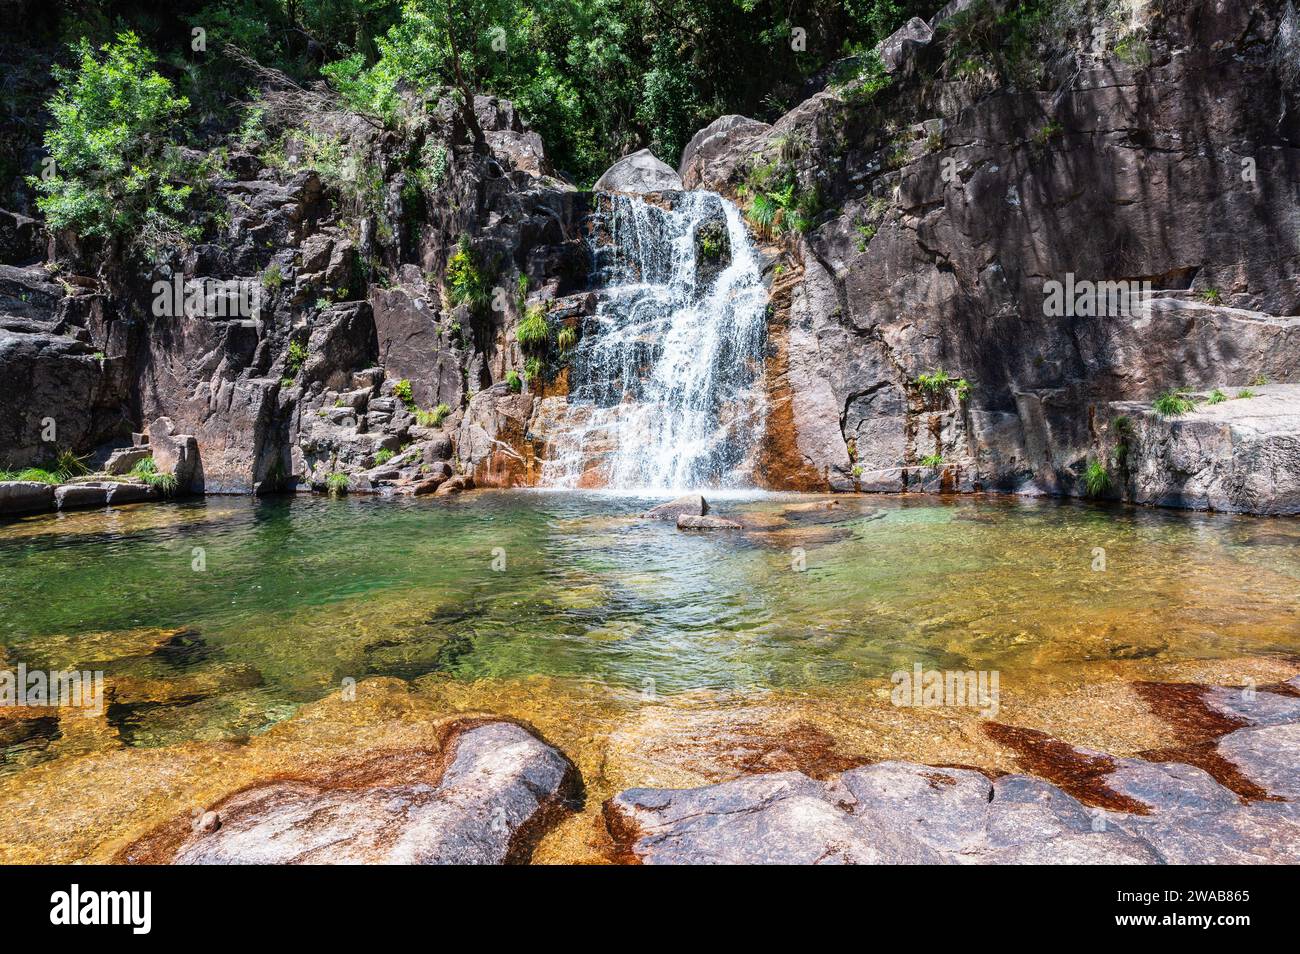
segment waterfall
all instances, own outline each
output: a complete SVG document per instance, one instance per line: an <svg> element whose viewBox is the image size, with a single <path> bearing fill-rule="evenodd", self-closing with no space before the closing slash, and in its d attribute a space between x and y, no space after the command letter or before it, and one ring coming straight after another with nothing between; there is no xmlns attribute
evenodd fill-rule
<svg viewBox="0 0 1300 954"><path fill-rule="evenodd" d="M758 260L737 208L714 192L668 194L669 209L623 193L600 196L606 212L591 237L599 302L571 358L568 400L548 414L549 452L542 468L541 485L556 487L599 486L660 491L693 488L746 486L752 484L753 458L765 419L762 379L767 300Z"/></svg>

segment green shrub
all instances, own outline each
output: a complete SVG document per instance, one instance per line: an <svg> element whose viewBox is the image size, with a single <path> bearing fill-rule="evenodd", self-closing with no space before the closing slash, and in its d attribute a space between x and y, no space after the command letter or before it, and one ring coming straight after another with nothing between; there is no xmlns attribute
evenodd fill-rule
<svg viewBox="0 0 1300 954"><path fill-rule="evenodd" d="M1063 131L1063 126L1058 122L1053 120L1048 122L1037 131L1034 136L1034 142L1040 147L1046 147L1051 140L1062 135Z"/></svg>
<svg viewBox="0 0 1300 954"><path fill-rule="evenodd" d="M481 314L487 311L491 300L491 280L483 269L466 236L462 236L455 251L448 261L445 273L449 300L453 306L464 304L475 314Z"/></svg>
<svg viewBox="0 0 1300 954"><path fill-rule="evenodd" d="M294 378L301 371L308 357L308 352L306 346L297 340L289 342L285 366L289 376Z"/></svg>
<svg viewBox="0 0 1300 954"><path fill-rule="evenodd" d="M938 468L944 465L944 461L942 455L938 453L934 453L921 458L919 462L920 466L928 468Z"/></svg>
<svg viewBox="0 0 1300 954"><path fill-rule="evenodd" d="M407 409L414 412L416 408L412 393L412 386L409 379L400 379L394 386L394 394L402 403Z"/></svg>
<svg viewBox="0 0 1300 954"><path fill-rule="evenodd" d="M31 467L18 471L0 471L0 481L19 481L36 482L54 485L64 482L59 475L43 468L35 467Z"/></svg>
<svg viewBox="0 0 1300 954"><path fill-rule="evenodd" d="M1235 399L1249 399L1255 397L1256 393L1249 389L1242 389L1235 395Z"/></svg>
<svg viewBox="0 0 1300 954"><path fill-rule="evenodd" d="M1269 385L1269 378L1263 374L1258 375L1249 382L1251 386L1258 387Z"/></svg>
<svg viewBox="0 0 1300 954"><path fill-rule="evenodd" d="M178 483L174 474L159 472L153 457L148 457L137 462L127 476L135 478L156 489L164 496L170 496L176 491Z"/></svg>
<svg viewBox="0 0 1300 954"><path fill-rule="evenodd" d="M440 426L443 421L451 412L450 406L445 403L440 403L433 411L415 410L416 423L423 427L435 428Z"/></svg>
<svg viewBox="0 0 1300 954"><path fill-rule="evenodd" d="M1221 305L1223 298L1222 293L1216 287L1210 287L1201 291L1198 296L1202 302L1212 305Z"/></svg>
<svg viewBox="0 0 1300 954"><path fill-rule="evenodd" d="M1089 496L1097 497L1109 491L1111 484L1111 477L1105 465L1099 460L1094 458L1089 460L1084 473L1084 485Z"/></svg>
<svg viewBox="0 0 1300 954"><path fill-rule="evenodd" d="M272 263L262 275L261 279L264 287L273 292L278 291L283 283L284 279L280 265Z"/></svg>
<svg viewBox="0 0 1300 954"><path fill-rule="evenodd" d="M1210 405L1214 405L1225 402L1228 399L1226 394L1222 390L1215 388L1210 394L1206 400L1206 404Z"/></svg>
<svg viewBox="0 0 1300 954"><path fill-rule="evenodd" d="M538 356L534 356L527 359L524 368L524 377L530 384L541 379L543 372L543 365L541 360Z"/></svg>
<svg viewBox="0 0 1300 954"><path fill-rule="evenodd" d="M506 376L505 382L509 390L514 393L519 393L522 389L522 381L518 372L514 370L510 370Z"/></svg>
<svg viewBox="0 0 1300 954"><path fill-rule="evenodd" d="M936 371L927 373L923 373L919 375L916 382L923 390L935 395L942 393L948 387L954 383L952 378L941 368Z"/></svg>
<svg viewBox="0 0 1300 954"><path fill-rule="evenodd" d="M349 487L349 478L346 473L338 472L332 472L327 477L325 482L327 493L332 497L346 494Z"/></svg>
<svg viewBox="0 0 1300 954"><path fill-rule="evenodd" d="M536 305L527 309L523 318L518 325L516 336L521 348L539 350L544 347L549 340L550 334L550 327L547 318L547 308L543 305Z"/></svg>
<svg viewBox="0 0 1300 954"><path fill-rule="evenodd" d="M567 352L576 346L578 339L578 332L576 328L569 325L565 325L557 332L556 342L561 351Z"/></svg>
<svg viewBox="0 0 1300 954"><path fill-rule="evenodd" d="M53 175L28 179L38 194L37 204L51 230L69 229L81 236L126 240L132 250L152 258L196 240L200 233L187 213L196 169L182 158L174 140L180 118L189 105L187 98L174 96L172 83L153 69L155 58L132 32L124 32L96 51L84 37L72 49L78 63L75 70L53 67L59 88L47 105L52 119L43 141L53 164Z"/></svg>
<svg viewBox="0 0 1300 954"><path fill-rule="evenodd" d="M1153 407L1158 414L1164 417L1173 417L1188 413L1195 409L1195 402L1185 392L1170 390L1160 395L1155 401Z"/></svg>
<svg viewBox="0 0 1300 954"><path fill-rule="evenodd" d="M374 466L381 466L389 462L395 455L391 449L385 448L377 452L374 457Z"/></svg>

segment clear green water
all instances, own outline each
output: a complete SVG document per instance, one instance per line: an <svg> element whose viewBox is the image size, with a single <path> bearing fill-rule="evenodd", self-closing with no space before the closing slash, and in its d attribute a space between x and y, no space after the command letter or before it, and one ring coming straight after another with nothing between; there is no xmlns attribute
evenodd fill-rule
<svg viewBox="0 0 1300 954"><path fill-rule="evenodd" d="M1204 658L1300 652L1300 521L1204 515L1013 499L844 498L838 510L816 509L813 497L777 496L717 500L714 510L763 529L749 532L682 533L669 524L636 519L652 501L595 494L522 492L479 493L455 499L222 499L30 519L0 527L0 639L10 662L41 668L85 664L85 634L159 627L188 630L161 652L96 650L108 675L134 678L132 701L109 713L132 744L240 737L288 716L301 704L368 675L506 680L540 674L666 693L702 688L815 687L883 676L913 665L1034 673L1136 658ZM1106 570L1094 571L1094 547L1105 548ZM203 548L207 569L193 570L194 548ZM807 569L795 571L799 547Z"/></svg>

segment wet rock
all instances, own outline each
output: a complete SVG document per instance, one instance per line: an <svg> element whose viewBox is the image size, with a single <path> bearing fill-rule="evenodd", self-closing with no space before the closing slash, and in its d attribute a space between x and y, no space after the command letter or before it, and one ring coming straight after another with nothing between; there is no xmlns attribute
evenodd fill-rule
<svg viewBox="0 0 1300 954"><path fill-rule="evenodd" d="M0 514L7 515L46 511L54 507L54 486L36 481L0 481Z"/></svg>
<svg viewBox="0 0 1300 954"><path fill-rule="evenodd" d="M107 505L110 492L114 489L112 484L107 482L92 482L62 485L56 488L54 494L55 506L59 511L103 506Z"/></svg>
<svg viewBox="0 0 1300 954"><path fill-rule="evenodd" d="M438 489L448 478L440 475L422 480L415 484L411 491L413 495L418 496L431 494L435 493Z"/></svg>
<svg viewBox="0 0 1300 954"><path fill-rule="evenodd" d="M645 516L654 519L675 521L682 516L689 516L700 517L708 514L709 506L706 500L700 494L686 494L667 502L654 507L647 511Z"/></svg>
<svg viewBox="0 0 1300 954"><path fill-rule="evenodd" d="M465 475L456 475L440 483L436 488L435 495L440 496L445 496L459 493L465 490L472 489L474 485L473 479Z"/></svg>
<svg viewBox="0 0 1300 954"><path fill-rule="evenodd" d="M677 517L676 526L678 530L730 530L743 529L741 524L725 518L711 515L698 516L687 514L682 514Z"/></svg>
<svg viewBox="0 0 1300 954"><path fill-rule="evenodd" d="M848 864L943 863L941 855L904 830L895 830L870 817L854 817L835 802L833 789L798 772L758 775L697 789L673 790L633 789L617 795L605 805L605 817L617 843L643 864Z"/></svg>
<svg viewBox="0 0 1300 954"><path fill-rule="evenodd" d="M676 171L653 155L648 149L643 149L626 156L614 163L597 181L594 187L596 191L641 194L683 189L682 181Z"/></svg>
<svg viewBox="0 0 1300 954"><path fill-rule="evenodd" d="M1288 724L1236 730L1220 739L1217 746L1219 754L1237 767L1244 776L1272 795L1292 799L1300 799L1300 734L1300 723Z"/></svg>
<svg viewBox="0 0 1300 954"><path fill-rule="evenodd" d="M516 724L495 722L459 725L438 759L427 753L410 753L398 767L409 779L387 777L369 783L360 771L340 772L336 779L322 783L284 781L261 785L232 796L213 809L221 819L216 831L192 833L177 849L174 862L180 864L499 864L526 860L538 837L565 811L578 786L576 770L565 756ZM394 767L380 765L373 770L392 776Z"/></svg>

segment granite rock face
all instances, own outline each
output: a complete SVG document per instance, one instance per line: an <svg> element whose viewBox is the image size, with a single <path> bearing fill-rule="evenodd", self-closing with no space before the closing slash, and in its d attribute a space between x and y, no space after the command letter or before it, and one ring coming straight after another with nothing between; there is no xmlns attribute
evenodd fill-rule
<svg viewBox="0 0 1300 954"><path fill-rule="evenodd" d="M1300 176L1294 83L1277 65L1286 6L1256 1L1222 6L1203 18L1177 2L1124 27L1150 56L1139 63L1078 43L1055 51L1070 68L1048 74L1038 92L954 77L945 67L951 39L942 29L923 42L931 27L960 12L983 17L977 5L951 3L927 25L915 20L885 45L914 67L896 70L888 87L861 102L852 83L818 93L763 130L746 124L706 129L682 172L689 184L734 196L755 165L775 163L801 194L817 193L822 209L804 234L786 234L774 246L773 310L768 336L778 346L769 370L769 446L785 464L761 476L771 485L813 490L921 490L1083 495L1087 461L1104 453L1104 430L1117 401L1147 405L1169 388L1243 386L1259 378L1294 384L1300 371L1300 199L1278 185ZM1184 426L1187 441L1170 443L1173 461L1152 450L1151 476L1121 486L1126 500L1279 512L1261 485L1273 479L1286 499L1294 482L1289 419L1297 406L1280 396L1275 423L1242 421L1196 449L1204 428ZM1059 310L1049 306L1052 284L1134 282L1131 309L1094 296ZM943 370L951 384L928 390L919 378Z"/></svg>
<svg viewBox="0 0 1300 954"><path fill-rule="evenodd" d="M217 822L191 834L176 851L174 864L499 864L526 861L537 838L563 814L577 790L576 769L562 754L516 724L499 722L464 727L449 741L444 766L434 779L428 765L410 764L404 770L415 776L408 781L387 777L372 783L342 777L335 783L277 782L248 789L214 806ZM393 765L386 765L382 771L392 776Z"/></svg>
<svg viewBox="0 0 1300 954"><path fill-rule="evenodd" d="M1247 387L1242 383L1221 388L1227 399L1215 404L1206 403L1207 394L1200 391L1198 405L1193 411L1170 418L1162 417L1146 405L1129 401L1110 404L1111 420L1126 419L1131 423L1120 434L1112 427L1106 434L1105 458L1123 463L1118 469L1124 497L1134 502L1192 509L1265 514L1300 514L1300 384ZM1255 396L1237 398L1244 392Z"/></svg>

